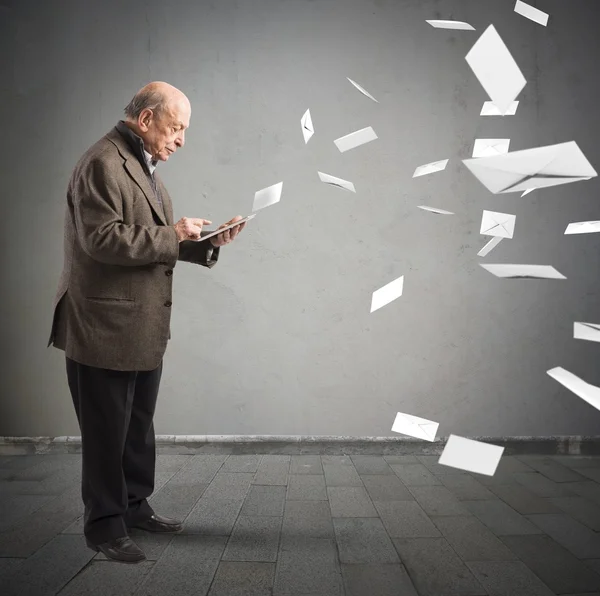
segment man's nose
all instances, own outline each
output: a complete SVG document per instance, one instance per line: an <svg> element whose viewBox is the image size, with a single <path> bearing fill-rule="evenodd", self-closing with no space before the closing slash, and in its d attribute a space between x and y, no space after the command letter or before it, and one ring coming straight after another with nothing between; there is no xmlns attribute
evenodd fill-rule
<svg viewBox="0 0 600 596"><path fill-rule="evenodd" d="M179 147L183 147L185 143L184 135L180 135L182 136L177 137L175 141L175 144Z"/></svg>

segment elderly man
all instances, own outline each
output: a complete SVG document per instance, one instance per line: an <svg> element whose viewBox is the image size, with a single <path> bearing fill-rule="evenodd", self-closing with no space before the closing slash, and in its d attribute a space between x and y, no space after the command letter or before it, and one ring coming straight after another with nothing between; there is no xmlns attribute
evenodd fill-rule
<svg viewBox="0 0 600 596"><path fill-rule="evenodd" d="M128 536L128 529L133 527L152 532L180 532L182 523L156 514L147 502L154 489L155 461L154 415L162 369L162 361L170 335L173 271L178 259L210 268L217 263L220 247L231 242L244 227L245 222L204 241L202 226L211 221L185 217L174 224L171 199L155 170L158 161L167 161L172 153L184 146L185 131L189 126L191 107L185 94L164 82L153 82L141 89L125 109L126 118L86 151L77 164L68 185L64 243L64 266L55 300L50 344L65 351L68 381L82 436L82 498L85 506L84 531L88 546L119 562L137 562L146 558L142 551ZM218 229L242 219L239 215Z"/></svg>

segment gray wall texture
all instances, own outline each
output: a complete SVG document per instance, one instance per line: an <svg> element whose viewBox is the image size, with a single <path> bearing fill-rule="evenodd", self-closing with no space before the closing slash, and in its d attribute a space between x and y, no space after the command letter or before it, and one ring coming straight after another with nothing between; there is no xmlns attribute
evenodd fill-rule
<svg viewBox="0 0 600 596"><path fill-rule="evenodd" d="M220 262L212 271L180 262L175 271L172 328L155 422L156 434L389 436L397 411L440 421L439 436L599 435L600 413L550 378L545 371L558 365L600 386L599 344L573 339L573 321L600 322L600 235L564 236L568 222L600 219L598 179L535 191L522 199L519 193L492 196L460 161L471 156L475 138L511 138L511 151L575 140L597 171L600 166L598 97L599 11L596 0L529 0L552 17L545 28L513 12L514 0L280 0L158 1L0 0L2 131L0 158L3 218L0 237L3 279L0 436L79 435L66 378L64 353L46 346L51 324L52 302L62 267L63 222L68 178L79 156L122 117L122 109L138 89L151 80L166 80L189 95L193 112L186 147L159 170L174 200L174 216L205 217L217 224L250 212L255 191L284 180L282 202L261 211L234 243L222 249ZM527 79L515 117L480 117L486 96L464 57L489 24L494 24ZM478 234L483 209L517 214L515 234L483 259L475 254L489 239ZM479 262L553 264L568 280L503 280L480 268ZM404 274L404 296L370 315L372 292ZM332 140L371 125L380 139L341 155ZM455 19L470 22L477 31L436 30L425 19ZM356 195L319 182L317 170L355 182ZM445 172L413 179L416 166L449 157ZM309 107L317 134L305 146L299 119ZM454 217L437 216L416 208L424 203L456 212ZM345 77L356 80L380 101L377 105L352 87Z"/></svg>

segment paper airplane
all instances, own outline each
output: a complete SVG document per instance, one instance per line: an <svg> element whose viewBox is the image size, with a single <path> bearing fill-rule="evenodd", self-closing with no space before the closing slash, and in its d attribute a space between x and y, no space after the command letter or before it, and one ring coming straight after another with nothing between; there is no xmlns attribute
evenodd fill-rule
<svg viewBox="0 0 600 596"><path fill-rule="evenodd" d="M465 58L471 69L490 98L501 114L506 114L513 102L526 84L526 80L512 56L493 25L490 25L480 37L468 53Z"/></svg>
<svg viewBox="0 0 600 596"><path fill-rule="evenodd" d="M397 279L389 283L373 293L370 313L388 304L402 295L403 289L403 282L404 276L402 276Z"/></svg>
<svg viewBox="0 0 600 596"><path fill-rule="evenodd" d="M579 339L591 341L600 342L600 324L587 323L583 322L574 322L574 338Z"/></svg>
<svg viewBox="0 0 600 596"><path fill-rule="evenodd" d="M476 139L474 145L472 157L475 158L486 157L508 153L510 143L510 139Z"/></svg>
<svg viewBox="0 0 600 596"><path fill-rule="evenodd" d="M344 189L355 193L356 191L353 183L321 172L318 172L319 177L322 182L335 186L339 187Z"/></svg>
<svg viewBox="0 0 600 596"><path fill-rule="evenodd" d="M451 434L438 461L439 464L467 471L490 476L493 476L496 470L505 448L465 438Z"/></svg>
<svg viewBox="0 0 600 596"><path fill-rule="evenodd" d="M549 15L546 13L520 0L517 0L513 11L541 25L546 26L548 21Z"/></svg>
<svg viewBox="0 0 600 596"><path fill-rule="evenodd" d="M535 186L534 188L530 188L526 190L522 193L521 197L523 197L530 193L534 190L535 190Z"/></svg>
<svg viewBox="0 0 600 596"><path fill-rule="evenodd" d="M435 28L449 29L458 30L476 30L471 25L465 22L460 21L448 20L427 20L425 21Z"/></svg>
<svg viewBox="0 0 600 596"><path fill-rule="evenodd" d="M576 395L600 411L600 388L590 384L561 367L556 367L547 371L547 374L556 380Z"/></svg>
<svg viewBox="0 0 600 596"><path fill-rule="evenodd" d="M494 248L501 242L502 238L503 237L495 236L488 242L487 242L477 254L479 256L486 256Z"/></svg>
<svg viewBox="0 0 600 596"><path fill-rule="evenodd" d="M485 116L502 116L515 115L519 102L520 101L513 101L507 111L503 115L500 111L494 104L492 101L486 101L483 105L481 110L480 115Z"/></svg>
<svg viewBox="0 0 600 596"><path fill-rule="evenodd" d="M558 272L554 267L545 265L511 264L487 264L479 263L481 267L487 270L495 276L503 278L517 278L540 279L568 279Z"/></svg>
<svg viewBox="0 0 600 596"><path fill-rule="evenodd" d="M597 172L593 168L580 149L575 141L536 148L517 151L491 157L475 158L463 160L464 164L483 185L494 194L498 194L528 190L532 188L548 187L587 179L597 176Z"/></svg>
<svg viewBox="0 0 600 596"><path fill-rule="evenodd" d="M281 197L283 182L279 183L256 192L252 210L253 212L279 202Z"/></svg>
<svg viewBox="0 0 600 596"><path fill-rule="evenodd" d="M417 167L412 177L417 177L441 171L445 169L449 161L449 159L433 162L426 164Z"/></svg>
<svg viewBox="0 0 600 596"><path fill-rule="evenodd" d="M347 77L347 80L362 93L369 98L378 103L380 103L375 98L362 87L356 83L356 82L351 79Z"/></svg>
<svg viewBox="0 0 600 596"><path fill-rule="evenodd" d="M398 412L391 431L398 433L433 442L435 438L439 425L439 423L411 415Z"/></svg>
<svg viewBox="0 0 600 596"><path fill-rule="evenodd" d="M514 215L483 210L480 234L505 238L512 238L514 234L514 229L516 220L516 216Z"/></svg>
<svg viewBox="0 0 600 596"><path fill-rule="evenodd" d="M378 138L372 127L367 127L335 140L334 141L340 152L344 152L374 140Z"/></svg>
<svg viewBox="0 0 600 596"><path fill-rule="evenodd" d="M432 212L433 213L447 215L454 215L454 213L452 212L437 208L425 206L418 206L420 209Z"/></svg>
<svg viewBox="0 0 600 596"><path fill-rule="evenodd" d="M581 222L575 222L569 223L564 233L565 235L576 234L582 234L595 233L600 232L600 221L585 221Z"/></svg>
<svg viewBox="0 0 600 596"><path fill-rule="evenodd" d="M314 129L310 113L310 109L308 109L304 114L301 119L301 124L302 132L304 137L305 145L314 134Z"/></svg>

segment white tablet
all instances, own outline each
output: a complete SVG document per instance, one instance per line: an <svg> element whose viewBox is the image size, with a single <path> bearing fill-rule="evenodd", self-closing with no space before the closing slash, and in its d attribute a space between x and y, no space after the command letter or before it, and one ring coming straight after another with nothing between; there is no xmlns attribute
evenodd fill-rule
<svg viewBox="0 0 600 596"><path fill-rule="evenodd" d="M215 230L210 231L209 233L203 236L198 241L203 241L211 237L219 234L225 231L248 221L256 216L256 213L254 213L225 227Z"/></svg>

